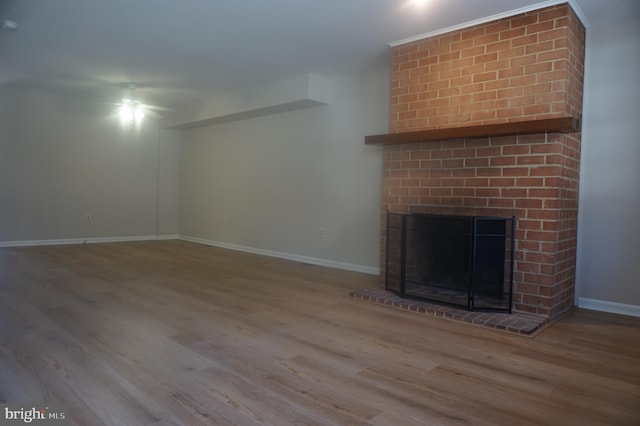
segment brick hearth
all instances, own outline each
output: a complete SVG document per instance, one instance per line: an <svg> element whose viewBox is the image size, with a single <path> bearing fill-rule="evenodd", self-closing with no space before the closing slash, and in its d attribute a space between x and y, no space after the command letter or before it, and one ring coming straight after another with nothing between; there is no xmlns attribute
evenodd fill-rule
<svg viewBox="0 0 640 426"><path fill-rule="evenodd" d="M532 337L550 322L547 316L528 313L517 313L513 314L481 312L472 312L422 301L403 299L389 292L379 289L368 288L350 292L350 297L417 313L466 323Z"/></svg>

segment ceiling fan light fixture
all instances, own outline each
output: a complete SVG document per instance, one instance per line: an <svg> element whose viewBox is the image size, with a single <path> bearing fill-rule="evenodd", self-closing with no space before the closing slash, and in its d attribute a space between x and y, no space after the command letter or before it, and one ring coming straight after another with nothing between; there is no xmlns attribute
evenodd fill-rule
<svg viewBox="0 0 640 426"><path fill-rule="evenodd" d="M145 110L143 106L137 102L130 99L123 99L121 106L118 113L123 124L128 124L133 122L140 123L145 116Z"/></svg>
<svg viewBox="0 0 640 426"><path fill-rule="evenodd" d="M134 114L136 122L140 122L145 116L145 108L141 105L136 105L136 107L134 109Z"/></svg>
<svg viewBox="0 0 640 426"><path fill-rule="evenodd" d="M134 116L132 106L126 103L123 103L119 110L119 115L122 122L122 123L127 124L133 121Z"/></svg>

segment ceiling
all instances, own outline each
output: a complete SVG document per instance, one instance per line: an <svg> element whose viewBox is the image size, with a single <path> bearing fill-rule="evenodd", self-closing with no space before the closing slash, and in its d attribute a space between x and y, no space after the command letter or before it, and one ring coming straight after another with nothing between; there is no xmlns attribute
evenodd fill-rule
<svg viewBox="0 0 640 426"><path fill-rule="evenodd" d="M348 71L389 64L389 43L544 2L540 0L427 0L419 7L411 0L143 0L0 0L0 18L17 21L18 30L0 30L0 85L50 92L73 97L110 101L121 98L123 91L118 83L133 81L146 85L139 92L144 101L177 108L220 91L249 87L300 74L313 73L329 77ZM573 0L590 23L640 12L640 0Z"/></svg>

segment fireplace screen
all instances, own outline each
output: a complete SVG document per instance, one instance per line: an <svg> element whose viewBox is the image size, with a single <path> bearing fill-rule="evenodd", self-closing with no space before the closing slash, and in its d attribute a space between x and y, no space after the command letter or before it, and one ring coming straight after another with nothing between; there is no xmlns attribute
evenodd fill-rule
<svg viewBox="0 0 640 426"><path fill-rule="evenodd" d="M470 310L511 311L512 297L514 246L513 239L515 218L458 216L440 215L387 213L386 273L386 289L394 292L405 298L422 299L450 305L460 306Z"/></svg>

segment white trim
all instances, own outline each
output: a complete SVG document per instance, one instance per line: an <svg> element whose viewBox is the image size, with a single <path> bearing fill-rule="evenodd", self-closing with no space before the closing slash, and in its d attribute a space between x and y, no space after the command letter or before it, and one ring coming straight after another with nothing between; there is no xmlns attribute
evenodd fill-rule
<svg viewBox="0 0 640 426"><path fill-rule="evenodd" d="M0 247L21 247L36 246L59 245L82 244L84 241L84 239L57 239L55 240L33 240L11 241L0 241Z"/></svg>
<svg viewBox="0 0 640 426"><path fill-rule="evenodd" d="M179 235L175 234L171 235L159 235L155 238L158 240L176 240L180 239Z"/></svg>
<svg viewBox="0 0 640 426"><path fill-rule="evenodd" d="M585 298L580 297L578 300L578 307L584 309L599 311L630 316L640 317L640 306L636 305L625 304L601 300Z"/></svg>
<svg viewBox="0 0 640 426"><path fill-rule="evenodd" d="M157 236L153 235L147 236L141 236L119 237L98 237L88 238L82 241L88 244L97 243L104 243L125 242L144 241L157 240Z"/></svg>
<svg viewBox="0 0 640 426"><path fill-rule="evenodd" d="M18 247L39 246L62 245L85 244L107 243L120 242L148 241L153 240L174 240L179 239L178 235L163 235L159 236L149 235L147 236L132 236L110 237L77 238L71 239L32 240L12 241L0 241L0 248L5 247Z"/></svg>
<svg viewBox="0 0 640 426"><path fill-rule="evenodd" d="M330 260L288 253L262 249L239 245L225 242L208 240L200 238L180 235L178 239L182 240L227 249L266 256L280 258L304 263L333 268L375 275L379 275L379 268Z"/></svg>
<svg viewBox="0 0 640 426"><path fill-rule="evenodd" d="M0 241L0 248L38 246L86 244L161 240L182 240L217 247L260 255L285 259L315 265L375 275L379 275L379 268L325 259L256 248L218 241L207 240L201 238L178 235L162 235L156 236L151 235L145 236L103 237L65 239L37 240L9 241Z"/></svg>
<svg viewBox="0 0 640 426"><path fill-rule="evenodd" d="M561 4L568 3L572 8L585 27L588 27L588 21L583 11L578 6L574 0L548 0L543 2L485 17L455 25L419 35L413 36L389 43L390 48L406 44L412 42L444 34L482 24L540 9Z"/></svg>

